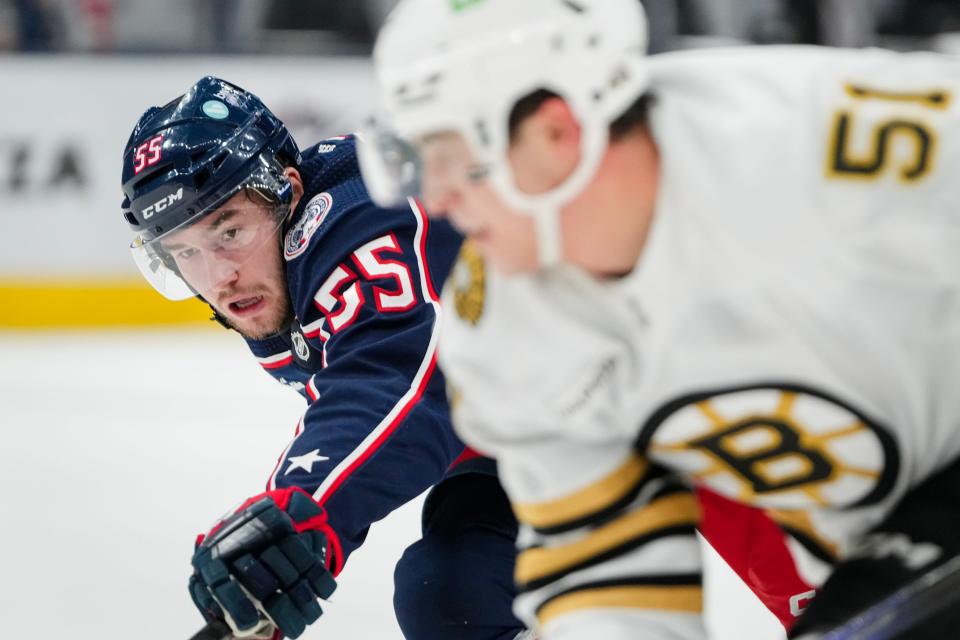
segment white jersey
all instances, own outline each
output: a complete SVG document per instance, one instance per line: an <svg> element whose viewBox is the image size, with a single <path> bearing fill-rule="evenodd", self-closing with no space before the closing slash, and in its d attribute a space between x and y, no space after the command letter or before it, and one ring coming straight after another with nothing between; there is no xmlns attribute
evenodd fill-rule
<svg viewBox="0 0 960 640"><path fill-rule="evenodd" d="M620 280L598 281L569 266L528 277L502 277L465 252L448 286L440 358L453 390L454 424L468 443L499 458L503 481L515 504L556 504L616 475L635 440L649 458L719 492L765 508L810 549L834 559L849 555L851 541L880 518L903 492L960 453L960 63L934 55L792 47L686 51L651 58L653 106L650 125L661 154L660 189L652 228L635 271Z"/></svg>

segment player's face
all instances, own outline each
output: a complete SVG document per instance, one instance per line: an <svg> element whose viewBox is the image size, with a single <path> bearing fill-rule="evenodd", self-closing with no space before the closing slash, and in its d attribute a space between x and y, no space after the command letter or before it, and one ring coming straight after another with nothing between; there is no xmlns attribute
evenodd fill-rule
<svg viewBox="0 0 960 640"><path fill-rule="evenodd" d="M423 163L423 201L432 216L448 217L454 226L472 241L482 256L499 270L505 273L530 272L537 268L536 241L532 217L508 207L497 194L486 178L486 169L475 161L465 140L458 133L437 133L423 138L418 145Z"/></svg>
<svg viewBox="0 0 960 640"><path fill-rule="evenodd" d="M272 335L286 326L291 314L283 262L280 254L279 225L273 207L259 198L241 191L217 209L189 227L163 240L163 247L173 258L183 278L227 319L230 325L244 335L255 339Z"/></svg>
<svg viewBox="0 0 960 640"><path fill-rule="evenodd" d="M659 164L655 142L647 129L639 127L608 146L594 171L575 194L564 194L565 203L553 214L560 229L561 259L599 276L624 274L634 268L648 230L656 200ZM433 194L434 206L446 210L458 228L480 240L478 244L494 265L505 271L528 271L538 268L533 218L505 207L471 159L469 146L463 138L444 134L438 150L432 153L427 139L420 145L427 193ZM514 127L505 163L515 190L530 196L544 196L544 202L566 187L583 162L582 128L571 108L561 98L549 98Z"/></svg>

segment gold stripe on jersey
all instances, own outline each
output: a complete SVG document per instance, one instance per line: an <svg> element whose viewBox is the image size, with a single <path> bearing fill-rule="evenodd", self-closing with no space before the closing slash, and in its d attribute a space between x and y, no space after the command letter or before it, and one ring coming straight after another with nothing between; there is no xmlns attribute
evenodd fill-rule
<svg viewBox="0 0 960 640"><path fill-rule="evenodd" d="M617 550L643 538L653 536L673 528L686 526L693 527L699 523L700 515L699 505L693 495L685 492L669 494L622 516L595 529L576 541L556 546L532 548L518 554L515 572L515 579L521 589L546 579L554 580L608 554L615 554Z"/></svg>
<svg viewBox="0 0 960 640"><path fill-rule="evenodd" d="M539 529L549 529L562 526L567 523L584 519L613 505L624 498L640 484L648 470L648 462L634 454L625 463L608 475L572 494L550 501L535 503L514 503L513 508L518 520Z"/></svg>
<svg viewBox="0 0 960 640"><path fill-rule="evenodd" d="M575 591L561 595L547 602L536 614L541 626L560 616L582 610L604 608L627 608L690 613L698 613L702 611L703 605L702 587L690 585L648 586L649 585L633 586L624 586L602 587Z"/></svg>
<svg viewBox="0 0 960 640"><path fill-rule="evenodd" d="M913 102L925 107L940 109L947 109L950 105L952 96L948 90L934 90L917 93L904 93L880 90L848 83L844 87L846 94L855 99L877 99L898 102Z"/></svg>

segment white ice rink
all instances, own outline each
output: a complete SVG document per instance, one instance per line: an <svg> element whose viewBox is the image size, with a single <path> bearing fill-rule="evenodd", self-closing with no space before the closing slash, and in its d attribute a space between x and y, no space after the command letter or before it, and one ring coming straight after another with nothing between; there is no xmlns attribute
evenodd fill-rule
<svg viewBox="0 0 960 640"><path fill-rule="evenodd" d="M0 465L3 516L0 522L0 604L4 637L25 640L186 640L199 626L200 619L185 590L194 537L234 503L261 490L277 456L287 442L304 405L299 396L273 382L250 357L238 336L213 329L189 332L0 333L0 424L3 428ZM352 556L323 618L302 637L331 640L401 640L392 612L392 568L404 547L419 536L419 498L372 528L367 544ZM708 554L708 622L717 640L775 640L783 637L777 622L712 554Z"/></svg>

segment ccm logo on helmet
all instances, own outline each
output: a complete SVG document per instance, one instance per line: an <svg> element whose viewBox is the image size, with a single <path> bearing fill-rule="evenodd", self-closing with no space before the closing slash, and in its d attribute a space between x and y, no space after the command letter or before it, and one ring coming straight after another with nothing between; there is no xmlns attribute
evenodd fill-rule
<svg viewBox="0 0 960 640"><path fill-rule="evenodd" d="M156 213L162 212L164 210L169 206L183 198L183 187L180 187L176 192L165 196L151 205L144 208L142 213L144 221L150 218Z"/></svg>

